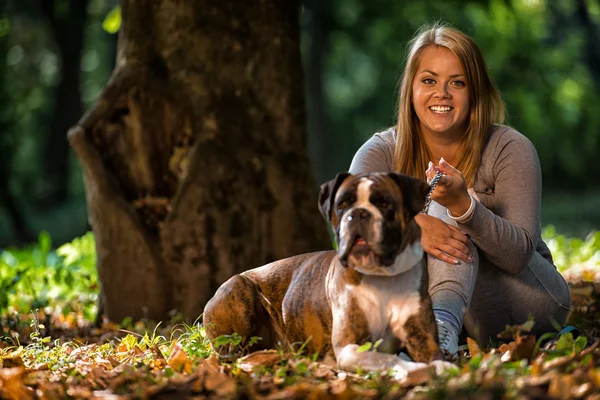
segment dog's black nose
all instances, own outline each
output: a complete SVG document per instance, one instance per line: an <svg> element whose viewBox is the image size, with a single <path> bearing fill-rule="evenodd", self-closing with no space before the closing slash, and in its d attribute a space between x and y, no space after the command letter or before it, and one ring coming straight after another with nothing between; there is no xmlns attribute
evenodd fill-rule
<svg viewBox="0 0 600 400"><path fill-rule="evenodd" d="M355 219L366 220L371 218L371 213L367 210L362 208L358 208L351 211L348 216L348 219L351 220Z"/></svg>

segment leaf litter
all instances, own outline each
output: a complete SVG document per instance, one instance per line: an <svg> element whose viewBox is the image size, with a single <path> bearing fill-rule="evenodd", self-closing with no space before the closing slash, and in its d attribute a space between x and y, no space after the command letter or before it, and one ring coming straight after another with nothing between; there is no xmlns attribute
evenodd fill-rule
<svg viewBox="0 0 600 400"><path fill-rule="evenodd" d="M395 379L393 373L374 373L348 372L337 369L331 360L319 361L314 355L304 354L296 348L267 350L249 353L241 337L234 335L220 338L220 343L238 350L221 355L210 345L200 324L186 325L175 320L168 324L155 326L142 322L123 328L107 321L98 329L85 319L76 315L65 315L48 308L31 316L29 325L27 319L15 314L2 317L0 326L5 337L0 343L0 399L174 399L183 398L206 399L239 398L266 399L301 398L324 399L424 399L429 398L536 399L540 398L600 400L600 284L581 280L571 283L573 302L570 323L578 328L581 335L549 333L539 337L529 333L535 321L507 328L498 336L502 341L497 347L483 348L470 338L460 350L456 368L438 375L432 366L412 371L402 380Z"/></svg>

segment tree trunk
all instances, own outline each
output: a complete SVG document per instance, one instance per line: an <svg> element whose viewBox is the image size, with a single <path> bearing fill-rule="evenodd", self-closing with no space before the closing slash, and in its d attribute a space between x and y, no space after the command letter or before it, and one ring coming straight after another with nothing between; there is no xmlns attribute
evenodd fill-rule
<svg viewBox="0 0 600 400"><path fill-rule="evenodd" d="M96 237L98 268L106 317L119 322L123 317L162 319L174 308L189 319L196 319L219 285L235 273L290 255L330 247L326 227L316 207L317 187L309 172L305 142L303 83L299 49L298 4L271 0L252 0L244 3L191 0L121 0L122 18L116 70L94 108L69 133L69 140L83 166L90 222Z"/></svg>

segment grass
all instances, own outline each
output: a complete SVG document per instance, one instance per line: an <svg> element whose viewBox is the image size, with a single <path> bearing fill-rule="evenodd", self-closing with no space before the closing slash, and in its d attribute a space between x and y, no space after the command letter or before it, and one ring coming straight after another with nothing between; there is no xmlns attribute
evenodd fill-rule
<svg viewBox="0 0 600 400"><path fill-rule="evenodd" d="M184 398L198 396L209 398L401 398L408 395L414 398L541 398L582 398L594 393L600 396L600 329L600 232L589 234L585 239L561 235L550 225L543 234L555 257L559 270L572 281L575 305L572 320L583 334L577 338L569 334L557 338L555 331L538 338L528 334L531 323L508 329L505 343L497 348L480 349L474 342L469 342L456 367L438 375L430 366L398 380L397 370L380 373L349 372L339 370L329 363L317 361L314 355L303 354L301 346L247 354L248 343L237 335L220 337L215 343L235 347L232 352L222 356L208 340L201 323L185 324L177 317L158 325L145 321L122 321L120 325L109 322L100 327L92 326L98 292L93 234L89 233L53 250L50 234L42 233L35 244L27 248L6 250L0 254L0 338L0 398L15 399L51 398L82 398L120 396L116 398ZM378 344L363 345L363 351L375 351Z"/></svg>

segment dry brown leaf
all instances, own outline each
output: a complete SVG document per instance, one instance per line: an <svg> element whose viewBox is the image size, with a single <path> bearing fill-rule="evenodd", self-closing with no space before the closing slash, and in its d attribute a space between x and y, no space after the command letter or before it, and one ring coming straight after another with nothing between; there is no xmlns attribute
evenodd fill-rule
<svg viewBox="0 0 600 400"><path fill-rule="evenodd" d="M330 384L330 390L332 394L334 394L336 399L351 399L355 398L354 393L350 386L350 379L344 374L340 374L340 378L333 380Z"/></svg>
<svg viewBox="0 0 600 400"><path fill-rule="evenodd" d="M33 390L25 385L24 378L30 371L23 367L18 367L14 368L6 368L0 369L0 398L10 400L26 400L33 399Z"/></svg>
<svg viewBox="0 0 600 400"><path fill-rule="evenodd" d="M273 350L262 350L254 352L243 357L239 361L239 365L242 370L248 373L252 373L257 367L264 367L266 368L271 367L281 361L281 357L277 351Z"/></svg>
<svg viewBox="0 0 600 400"><path fill-rule="evenodd" d="M561 367L568 364L574 360L577 356L577 354L575 353L570 355L555 358L551 360L544 363L543 366L543 371L548 371L555 368Z"/></svg>
<svg viewBox="0 0 600 400"><path fill-rule="evenodd" d="M229 397L235 393L236 387L235 381L232 377L220 372L219 367L214 365L210 358L201 362L194 374L198 377L192 384L192 391L200 393L205 390L216 394L220 397Z"/></svg>
<svg viewBox="0 0 600 400"><path fill-rule="evenodd" d="M481 351L476 341L469 337L467 337L467 342L468 350L471 356L475 356L475 355L480 353Z"/></svg>
<svg viewBox="0 0 600 400"><path fill-rule="evenodd" d="M585 283L578 287L570 286L570 290L572 299L572 305L575 306L589 305L593 302L593 298L594 288L593 284L589 283Z"/></svg>
<svg viewBox="0 0 600 400"><path fill-rule="evenodd" d="M512 359L515 361L523 359L531 360L534 348L536 344L536 336L531 334L527 335L522 335L517 331L515 343L516 342L515 350L513 352Z"/></svg>
<svg viewBox="0 0 600 400"><path fill-rule="evenodd" d="M0 358L0 367L5 368L10 368L23 367L24 363L22 359L22 354L24 349L21 345L18 348Z"/></svg>
<svg viewBox="0 0 600 400"><path fill-rule="evenodd" d="M270 400L289 399L334 399L335 397L328 393L328 385L326 384L313 385L307 382L300 382L273 393L266 397Z"/></svg>
<svg viewBox="0 0 600 400"><path fill-rule="evenodd" d="M548 396L550 397L564 399L570 398L574 383L572 376L568 375L556 375L551 379L548 391Z"/></svg>
<svg viewBox="0 0 600 400"><path fill-rule="evenodd" d="M573 387L571 391L571 396L577 398L581 398L588 395L593 394L591 393L595 391L595 387L590 382L586 382L586 383Z"/></svg>
<svg viewBox="0 0 600 400"><path fill-rule="evenodd" d="M402 379L401 386L405 388L422 385L432 379L436 374L435 366L429 364L428 366L414 370L409 371L405 379Z"/></svg>
<svg viewBox="0 0 600 400"><path fill-rule="evenodd" d="M176 371L180 372L184 372L190 374L192 371L192 362L184 351L179 343L177 343L172 350L170 355L167 361L168 365Z"/></svg>
<svg viewBox="0 0 600 400"><path fill-rule="evenodd" d="M319 379L321 379L325 378L330 379L334 377L335 373L332 367L328 365L321 363L319 363L313 372L313 376Z"/></svg>

